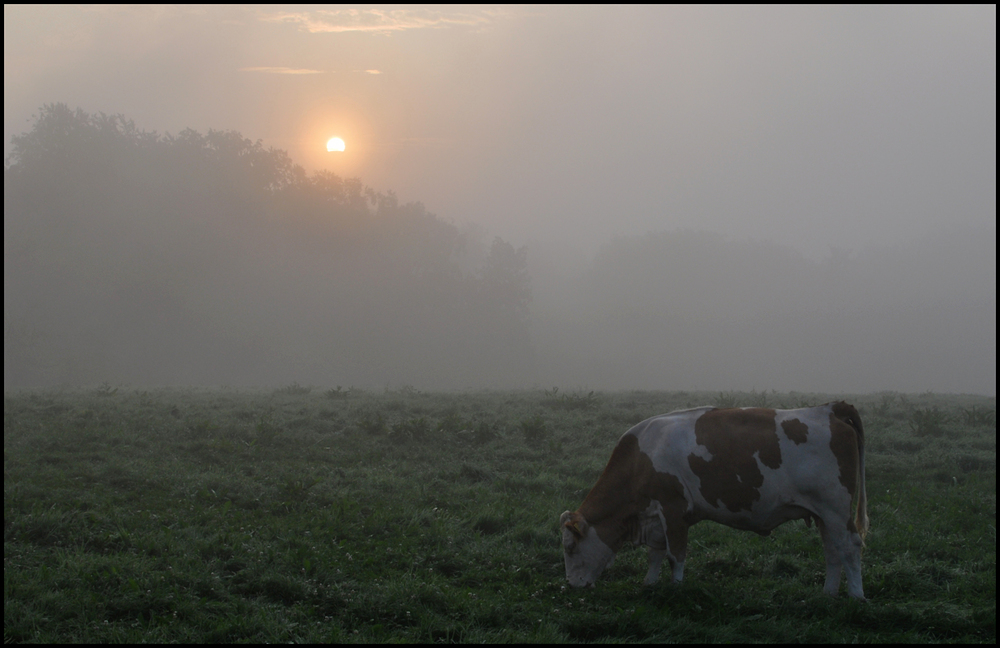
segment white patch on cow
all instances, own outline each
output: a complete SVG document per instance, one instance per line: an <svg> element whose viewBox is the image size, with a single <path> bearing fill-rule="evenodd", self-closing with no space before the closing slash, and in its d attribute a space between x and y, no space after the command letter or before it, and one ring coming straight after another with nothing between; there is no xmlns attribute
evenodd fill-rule
<svg viewBox="0 0 1000 648"><path fill-rule="evenodd" d="M800 410L777 410L776 422L783 465L776 469L767 468L758 460L758 466L765 480L760 489L761 499L754 507L754 522L764 527L772 528L794 517L795 510L804 508L830 523L842 524L845 529L851 513L851 494L840 481L839 464L831 449L830 407L817 407ZM807 426L807 440L799 445L787 437L781 426L781 422L796 419Z"/></svg>
<svg viewBox="0 0 1000 648"><path fill-rule="evenodd" d="M650 458L654 468L658 472L671 474L680 478L690 510L694 495L689 487L693 484L700 485L700 479L693 474L688 463L688 457L692 454L711 461L712 456L706 447L697 444L693 432L697 419L715 408L709 407L686 409L651 418L635 427L626 434L636 434L640 451ZM645 425L642 429L635 429Z"/></svg>
<svg viewBox="0 0 1000 648"><path fill-rule="evenodd" d="M715 409L709 406L691 409L678 411L648 419L628 432L637 436L640 450L650 458L656 471L678 475L682 469L685 473L691 473L687 461L688 456L693 454L709 461L713 457L706 447L696 444L693 432L696 421L704 414ZM640 426L646 426L637 431Z"/></svg>

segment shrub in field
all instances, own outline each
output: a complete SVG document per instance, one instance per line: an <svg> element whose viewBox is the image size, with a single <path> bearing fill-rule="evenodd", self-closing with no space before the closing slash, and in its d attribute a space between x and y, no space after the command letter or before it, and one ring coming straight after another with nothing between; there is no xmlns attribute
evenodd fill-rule
<svg viewBox="0 0 1000 648"><path fill-rule="evenodd" d="M747 402L748 406L752 407L765 408L772 407L771 401L768 397L767 390L763 390L759 393L752 389L747 398Z"/></svg>
<svg viewBox="0 0 1000 648"><path fill-rule="evenodd" d="M274 394L295 396L298 395L304 395L308 394L312 391L311 387L301 385L297 382L293 382L292 384L276 389Z"/></svg>
<svg viewBox="0 0 1000 648"><path fill-rule="evenodd" d="M890 392L884 392L878 395L880 396L878 402L870 406L870 410L873 415L881 419L888 419L893 405L896 400L896 395Z"/></svg>
<svg viewBox="0 0 1000 648"><path fill-rule="evenodd" d="M975 404L970 407L962 409L962 419L966 425L977 427L987 427L996 425L996 410L980 407Z"/></svg>
<svg viewBox="0 0 1000 648"><path fill-rule="evenodd" d="M110 383L105 382L95 389L95 394L107 397L114 396L118 391L118 387L112 387Z"/></svg>
<svg viewBox="0 0 1000 648"><path fill-rule="evenodd" d="M556 410L567 410L569 411L594 409L597 405L597 399L593 391L591 391L585 395L581 394L566 394L558 395L558 387L544 391L545 398L541 400L540 404L545 407Z"/></svg>
<svg viewBox="0 0 1000 648"><path fill-rule="evenodd" d="M387 432L388 428L380 411L372 415L368 415L364 416L357 421L357 427L370 436L379 436Z"/></svg>
<svg viewBox="0 0 1000 648"><path fill-rule="evenodd" d="M481 421L476 424L474 429L473 438L477 444L485 444L495 439L496 435L492 425L485 421Z"/></svg>
<svg viewBox="0 0 1000 648"><path fill-rule="evenodd" d="M279 427L275 420L273 411L267 410L256 417L254 425L254 430L255 434L254 441L261 445L269 445L274 442L279 432Z"/></svg>
<svg viewBox="0 0 1000 648"><path fill-rule="evenodd" d="M333 388L327 390L324 393L327 398L334 399L343 399L348 397L353 390L353 388L347 390L343 390L342 386L337 385L335 389Z"/></svg>
<svg viewBox="0 0 1000 648"><path fill-rule="evenodd" d="M390 426L389 438L396 443L403 443L411 441L423 441L428 438L430 431L430 426L425 417L417 417L396 423Z"/></svg>
<svg viewBox="0 0 1000 648"><path fill-rule="evenodd" d="M437 430L446 435L457 434L468 429L470 425L456 410L451 409L442 417L438 423Z"/></svg>
<svg viewBox="0 0 1000 648"><path fill-rule="evenodd" d="M544 419L539 415L535 415L534 417L521 421L520 426L523 438L528 445L535 445L547 440L550 436L550 432Z"/></svg>
<svg viewBox="0 0 1000 648"><path fill-rule="evenodd" d="M714 406L718 408L731 408L739 406L739 399L733 391L727 392L719 392L713 403Z"/></svg>
<svg viewBox="0 0 1000 648"><path fill-rule="evenodd" d="M910 427L915 436L919 436L942 437L945 433L945 424L948 420L947 415L939 410L936 405L928 409L923 409L917 408L912 411L910 418Z"/></svg>
<svg viewBox="0 0 1000 648"><path fill-rule="evenodd" d="M281 489L282 494L289 502L298 503L303 502L306 498L310 489L320 483L320 480L315 478L300 478L296 479L287 479Z"/></svg>

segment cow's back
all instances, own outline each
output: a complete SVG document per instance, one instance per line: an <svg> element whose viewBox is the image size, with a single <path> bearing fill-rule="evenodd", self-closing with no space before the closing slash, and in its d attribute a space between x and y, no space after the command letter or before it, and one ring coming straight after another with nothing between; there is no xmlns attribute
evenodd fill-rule
<svg viewBox="0 0 1000 648"><path fill-rule="evenodd" d="M712 519L732 526L765 532L787 520L820 514L825 506L849 507L854 491L857 446L854 428L834 415L830 404L811 408L780 410L765 408L700 408L675 412L643 421L627 432L636 437L640 451L649 457L656 471L676 476L684 489L688 514L691 519ZM842 456L838 458L834 450L840 448Z"/></svg>

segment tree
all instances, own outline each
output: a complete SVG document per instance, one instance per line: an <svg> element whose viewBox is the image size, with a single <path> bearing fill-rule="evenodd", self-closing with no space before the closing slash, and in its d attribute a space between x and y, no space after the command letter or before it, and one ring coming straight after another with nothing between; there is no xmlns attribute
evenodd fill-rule
<svg viewBox="0 0 1000 648"><path fill-rule="evenodd" d="M523 246L516 249L509 243L499 237L495 237L491 246L489 254L481 271L479 291L482 302L495 313L500 314L512 323L527 324L531 297L530 278L527 271L527 247Z"/></svg>
<svg viewBox="0 0 1000 648"><path fill-rule="evenodd" d="M530 355L526 252L496 238L478 271L461 266L465 238L456 226L433 215L420 202L401 203L392 191L377 192L357 180L322 171L309 176L285 153L226 130L210 130L206 136L188 128L175 135L144 132L123 116L92 115L56 103L42 108L31 132L16 136L5 170L5 377L12 384L104 382L257 384L290 380L371 384L398 382L443 387L496 384L492 366Z"/></svg>

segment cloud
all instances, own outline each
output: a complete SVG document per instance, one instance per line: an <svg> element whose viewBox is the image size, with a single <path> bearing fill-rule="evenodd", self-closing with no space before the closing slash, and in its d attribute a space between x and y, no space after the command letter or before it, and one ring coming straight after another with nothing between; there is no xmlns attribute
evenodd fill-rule
<svg viewBox="0 0 1000 648"><path fill-rule="evenodd" d="M369 74L376 75L382 74L383 73L379 70L375 69L369 69L364 71Z"/></svg>
<svg viewBox="0 0 1000 648"><path fill-rule="evenodd" d="M310 33L366 32L386 34L416 29L430 29L460 26L484 26L492 20L489 15L438 11L429 9L397 9L393 10L371 9L335 9L309 11L262 14L261 19L265 21L298 24L301 29Z"/></svg>
<svg viewBox="0 0 1000 648"><path fill-rule="evenodd" d="M242 72L258 72L276 74L290 74L294 75L317 74L325 73L321 70L305 69L282 67L245 67L238 70Z"/></svg>

